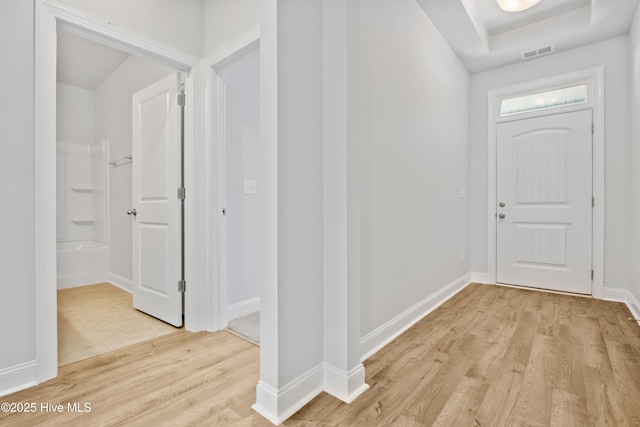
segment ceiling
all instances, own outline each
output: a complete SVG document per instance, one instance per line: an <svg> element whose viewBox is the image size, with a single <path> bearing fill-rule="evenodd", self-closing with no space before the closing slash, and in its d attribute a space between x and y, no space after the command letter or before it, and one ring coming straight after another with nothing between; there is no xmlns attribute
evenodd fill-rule
<svg viewBox="0 0 640 427"><path fill-rule="evenodd" d="M471 74L523 61L522 52L553 44L553 52L564 51L611 38L628 34L639 0L543 0L532 8L521 12L511 13L502 11L495 0L416 0L418 2L465 65Z"/></svg>
<svg viewBox="0 0 640 427"><path fill-rule="evenodd" d="M627 34L631 25L639 0L542 0L535 6L522 12L510 13L502 11L494 0L417 0L418 4L422 7L461 60L471 74L523 61L522 52L553 44L554 52L564 51L611 38ZM123 52L65 32L59 31L58 36L58 82L93 90L113 72L130 55Z"/></svg>
<svg viewBox="0 0 640 427"><path fill-rule="evenodd" d="M66 84L94 91L118 66L119 66L130 56L129 54L59 30L58 37L57 82Z"/></svg>

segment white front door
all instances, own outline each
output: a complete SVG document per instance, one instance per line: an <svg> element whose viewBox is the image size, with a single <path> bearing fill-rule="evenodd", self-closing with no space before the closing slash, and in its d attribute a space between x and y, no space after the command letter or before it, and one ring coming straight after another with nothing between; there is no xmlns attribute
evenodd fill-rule
<svg viewBox="0 0 640 427"><path fill-rule="evenodd" d="M182 326L182 295L177 284L182 278L181 201L176 193L181 184L180 110L177 101L179 78L177 74L173 74L133 95L133 207L135 211L133 233L133 300L135 308L176 326Z"/></svg>
<svg viewBox="0 0 640 427"><path fill-rule="evenodd" d="M497 124L497 282L502 283L591 295L592 242L592 110L586 110Z"/></svg>

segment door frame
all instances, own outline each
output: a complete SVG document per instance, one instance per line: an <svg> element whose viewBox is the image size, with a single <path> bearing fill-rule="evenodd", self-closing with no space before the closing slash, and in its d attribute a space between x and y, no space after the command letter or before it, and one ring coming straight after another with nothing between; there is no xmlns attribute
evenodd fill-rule
<svg viewBox="0 0 640 427"><path fill-rule="evenodd" d="M185 73L186 110L185 121L185 185L191 190L185 204L185 219L187 223L185 234L187 256L185 264L187 279L192 285L185 294L185 328L193 331L207 328L206 318L207 306L199 302L204 300L201 295L207 284L199 279L202 273L193 266L207 264L199 259L202 255L193 249L199 238L196 234L193 225L203 216L194 202L198 197L194 183L201 181L203 172L193 161L201 157L203 119L202 73L201 59L100 19L50 0L36 0L35 5L35 75L34 79L35 103L34 145L35 157L35 295L36 315L35 324L36 336L35 351L36 382L40 383L56 377L58 368L57 329L56 240L55 208L56 204L56 75L57 33L60 29L93 41L162 63Z"/></svg>
<svg viewBox="0 0 640 427"><path fill-rule="evenodd" d="M222 214L222 209L226 208L227 192L226 188L227 180L227 171L226 162L227 158L226 121L226 85L219 72L227 65L255 49L260 47L260 27L256 26L227 45L209 56L205 59L206 69L206 110L210 118L206 123L205 139L211 143L211 156L208 161L211 165L215 165L215 172L208 178L216 192L207 194L208 199L207 204L213 214L209 218L213 219L213 228L212 232L218 235L210 240L217 243L211 252L217 253L217 274L215 275L213 295L215 300L216 312L213 319L217 329L222 329L228 326L227 305L228 286L227 245L227 223Z"/></svg>
<svg viewBox="0 0 640 427"><path fill-rule="evenodd" d="M595 127L593 137L593 160L592 175L595 203L592 220L592 263L594 274L592 285L592 297L602 299L604 292L603 274L604 270L604 147L605 140L604 100L604 66L587 69L488 91L488 166L487 170L488 198L487 226L488 233L487 262L487 282L496 284L497 268L497 226L496 222L497 184L497 124L507 122L588 109L593 110L593 122ZM575 85L587 84L587 102L573 105L535 111L504 117L500 117L500 101L506 98Z"/></svg>

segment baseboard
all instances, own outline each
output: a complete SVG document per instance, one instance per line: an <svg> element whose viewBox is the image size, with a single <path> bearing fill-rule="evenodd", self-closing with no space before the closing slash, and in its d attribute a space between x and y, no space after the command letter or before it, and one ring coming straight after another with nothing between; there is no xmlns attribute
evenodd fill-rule
<svg viewBox="0 0 640 427"><path fill-rule="evenodd" d="M108 282L115 286L116 286L127 292L132 293L133 291L133 280L124 277L116 274L110 271L109 275Z"/></svg>
<svg viewBox="0 0 640 427"><path fill-rule="evenodd" d="M37 371L36 360L6 368L0 370L0 396L5 396L24 389L37 385Z"/></svg>
<svg viewBox="0 0 640 427"><path fill-rule="evenodd" d="M429 296L378 328L361 338L361 362L367 359L400 335L420 320L464 288L470 283L471 275L469 272L448 284L435 293Z"/></svg>
<svg viewBox="0 0 640 427"><path fill-rule="evenodd" d="M348 404L352 402L369 388L369 385L365 383L365 373L364 366L361 364L349 371L345 371L325 362L324 365L324 391L330 394Z"/></svg>
<svg viewBox="0 0 640 427"><path fill-rule="evenodd" d="M227 321L229 321L255 312L260 311L260 297L258 297L231 304L227 306Z"/></svg>
<svg viewBox="0 0 640 427"><path fill-rule="evenodd" d="M488 277L488 273L476 272L471 272L470 275L470 282L477 283L487 284L491 284L489 281Z"/></svg>
<svg viewBox="0 0 640 427"><path fill-rule="evenodd" d="M321 363L289 383L280 390L277 390L267 384L260 381L256 388L256 403L251 407L257 412L275 425L279 425L309 402L316 396L323 391L323 375L324 367Z"/></svg>
<svg viewBox="0 0 640 427"><path fill-rule="evenodd" d="M625 303L634 317L636 319L640 319L640 303L638 299L630 290L605 286L603 289L603 297L602 299L610 301L621 302ZM637 320L637 321L640 326L640 320Z"/></svg>

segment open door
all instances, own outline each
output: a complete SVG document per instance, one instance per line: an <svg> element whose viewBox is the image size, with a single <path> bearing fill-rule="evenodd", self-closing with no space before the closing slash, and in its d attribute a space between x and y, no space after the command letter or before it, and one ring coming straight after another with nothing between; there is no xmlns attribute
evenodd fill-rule
<svg viewBox="0 0 640 427"><path fill-rule="evenodd" d="M133 303L135 308L175 326L182 326L182 283L182 191L181 108L178 101L180 79L177 73L165 78L133 95L133 209L128 212L133 218Z"/></svg>

